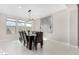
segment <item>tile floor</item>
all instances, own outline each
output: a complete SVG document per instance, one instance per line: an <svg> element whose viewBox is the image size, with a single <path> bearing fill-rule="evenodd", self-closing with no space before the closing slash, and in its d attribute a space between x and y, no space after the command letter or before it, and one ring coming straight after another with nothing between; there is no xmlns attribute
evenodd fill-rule
<svg viewBox="0 0 79 59"><path fill-rule="evenodd" d="M18 41L20 40L9 40L11 41L7 40L9 41L0 41L0 54L3 55L78 55L79 53L79 49L74 48L63 44L59 43L55 41L48 40L44 41L44 45L43 48L40 48L39 44L38 46L38 50L37 51L35 50L29 50L25 47L22 45L23 44Z"/></svg>

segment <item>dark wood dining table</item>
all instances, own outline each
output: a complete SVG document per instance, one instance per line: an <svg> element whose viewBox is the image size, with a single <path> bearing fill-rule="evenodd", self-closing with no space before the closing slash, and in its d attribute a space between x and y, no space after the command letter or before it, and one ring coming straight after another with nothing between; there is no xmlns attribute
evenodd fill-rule
<svg viewBox="0 0 79 59"><path fill-rule="evenodd" d="M40 43L42 49L43 43L43 32L34 32L36 31L32 32L26 36L28 36L28 49L31 50L32 50L34 47L36 51L37 49L37 44Z"/></svg>

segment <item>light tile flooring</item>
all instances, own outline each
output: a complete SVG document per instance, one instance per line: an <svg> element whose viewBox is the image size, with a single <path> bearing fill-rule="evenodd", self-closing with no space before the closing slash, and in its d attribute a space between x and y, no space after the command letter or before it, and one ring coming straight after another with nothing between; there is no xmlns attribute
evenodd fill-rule
<svg viewBox="0 0 79 59"><path fill-rule="evenodd" d="M0 54L3 55L75 55L79 54L79 49L74 48L63 44L59 43L55 41L48 40L44 41L44 45L43 48L40 48L39 44L38 46L38 50L37 51L35 50L29 50L20 43L19 40L9 40L11 41L7 40L9 41L0 41Z"/></svg>

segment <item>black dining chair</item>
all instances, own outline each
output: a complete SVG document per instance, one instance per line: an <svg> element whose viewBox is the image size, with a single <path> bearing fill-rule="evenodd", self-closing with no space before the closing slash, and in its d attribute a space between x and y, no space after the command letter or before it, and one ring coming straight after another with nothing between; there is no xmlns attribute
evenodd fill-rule
<svg viewBox="0 0 79 59"><path fill-rule="evenodd" d="M24 47L25 45L25 39L23 31L18 32L20 33L20 34L21 42L22 40Z"/></svg>
<svg viewBox="0 0 79 59"><path fill-rule="evenodd" d="M19 36L20 34L19 39L20 40L18 41L23 42L23 40L22 31L19 31Z"/></svg>
<svg viewBox="0 0 79 59"><path fill-rule="evenodd" d="M34 38L34 36L27 35L27 34L24 30L24 35L26 40L25 44L27 41L27 48L29 48L29 50L32 50Z"/></svg>
<svg viewBox="0 0 79 59"><path fill-rule="evenodd" d="M24 47L26 43L26 39L25 32L24 31L19 31L20 37L19 38L20 42L23 42Z"/></svg>
<svg viewBox="0 0 79 59"><path fill-rule="evenodd" d="M25 44L27 44L27 49L29 44L29 39L30 39L26 32L27 31L23 31L25 39Z"/></svg>
<svg viewBox="0 0 79 59"><path fill-rule="evenodd" d="M39 42L42 49L43 45L43 32L36 32L36 39L34 40L34 44L35 50L37 50L37 46Z"/></svg>

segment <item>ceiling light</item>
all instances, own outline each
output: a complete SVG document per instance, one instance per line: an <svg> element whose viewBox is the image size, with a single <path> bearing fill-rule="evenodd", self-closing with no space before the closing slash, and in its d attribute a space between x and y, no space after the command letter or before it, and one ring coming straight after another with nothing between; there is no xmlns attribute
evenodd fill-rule
<svg viewBox="0 0 79 59"><path fill-rule="evenodd" d="M17 7L20 8L22 8L22 6Z"/></svg>

